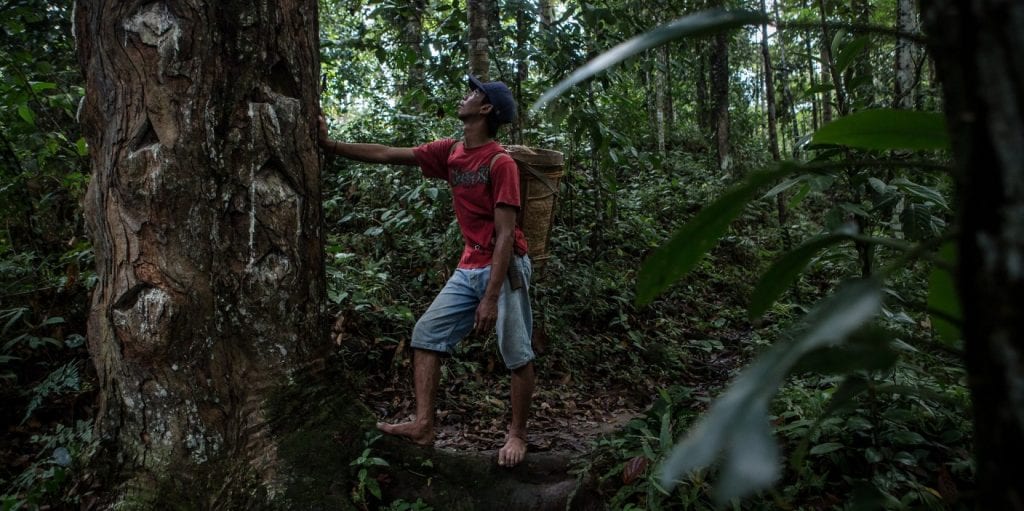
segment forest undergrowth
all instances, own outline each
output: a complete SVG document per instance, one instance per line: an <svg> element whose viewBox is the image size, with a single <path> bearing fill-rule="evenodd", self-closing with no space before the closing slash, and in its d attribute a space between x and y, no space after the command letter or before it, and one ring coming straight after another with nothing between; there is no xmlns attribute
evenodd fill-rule
<svg viewBox="0 0 1024 511"><path fill-rule="evenodd" d="M537 361L539 381L531 433L531 449L563 451L579 456L580 469L596 478L610 509L712 508L710 483L700 474L670 494L659 488L655 470L678 438L745 363L774 342L784 328L856 266L855 254L838 250L815 262L809 274L761 322L753 323L745 316L753 281L783 245L779 228L771 226L769 201L753 205L697 270L648 307L635 306L633 289L639 261L675 226L676 203L663 202L668 195L692 210L728 183L695 168L686 180L673 178L673 168L645 169L646 179L662 179L662 186L624 187L617 218L595 223L586 168L568 168L551 242L553 257L537 277L533 291L537 324L547 332L546 349ZM832 508L853 501L894 508L935 507L969 499L972 473L967 393L961 361L929 337L926 316L893 306L882 323L899 334L899 362L884 370L861 374L869 391L844 400L842 378L816 369L790 379L773 402L773 423L789 466L778 488L744 504L752 508ZM384 420L399 420L412 412L409 337L416 318L442 284L459 249L458 233L450 222L447 191L409 171L334 162L328 165L326 206L329 240L326 252L334 343L368 404ZM79 242L72 249L36 255L9 245L4 253L5 289L3 327L4 409L17 411L4 415L5 501L9 508L74 502L81 497L74 479L94 444L90 433L94 381L84 342L84 322L91 276L88 246ZM491 338L470 337L444 365L439 403L440 447L488 451L500 445L507 419L508 377ZM911 268L891 292L906 302L919 301L926 269ZM793 224L810 234L821 226L802 217Z"/></svg>

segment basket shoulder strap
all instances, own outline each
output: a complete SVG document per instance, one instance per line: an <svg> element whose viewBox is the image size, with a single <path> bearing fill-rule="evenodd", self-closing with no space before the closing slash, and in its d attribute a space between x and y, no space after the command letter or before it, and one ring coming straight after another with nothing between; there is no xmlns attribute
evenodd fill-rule
<svg viewBox="0 0 1024 511"><path fill-rule="evenodd" d="M492 168L493 170L494 165L499 158L503 155L511 157L508 153L501 151L503 152L498 152L493 155L490 161L490 168Z"/></svg>
<svg viewBox="0 0 1024 511"><path fill-rule="evenodd" d="M558 194L558 188L544 173L537 170L531 165L518 165L521 172L524 168L533 177L542 183L548 190L552 194Z"/></svg>

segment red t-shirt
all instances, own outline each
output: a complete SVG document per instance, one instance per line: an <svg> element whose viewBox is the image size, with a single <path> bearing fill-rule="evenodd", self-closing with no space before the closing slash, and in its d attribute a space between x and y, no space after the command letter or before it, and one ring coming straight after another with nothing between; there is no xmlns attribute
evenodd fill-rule
<svg viewBox="0 0 1024 511"><path fill-rule="evenodd" d="M413 151L425 177L446 180L451 186L456 217L465 242L465 247L458 266L462 268L481 268L490 265L494 246L494 211L499 204L520 208L519 171L514 161L508 156L498 157L491 169L491 161L495 154L505 150L495 141L467 150L464 144L459 144L452 152L453 139L442 139L415 147ZM527 243L520 226L515 225L514 253L524 255L527 251Z"/></svg>

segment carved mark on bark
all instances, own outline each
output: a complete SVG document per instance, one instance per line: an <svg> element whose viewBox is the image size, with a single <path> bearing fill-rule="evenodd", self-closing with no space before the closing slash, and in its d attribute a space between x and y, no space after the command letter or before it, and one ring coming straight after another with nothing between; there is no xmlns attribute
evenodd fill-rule
<svg viewBox="0 0 1024 511"><path fill-rule="evenodd" d="M271 90L279 95L291 98L296 98L300 97L298 85L296 80L291 72L287 63L284 59L280 59L277 63L273 65L267 78L267 82Z"/></svg>
<svg viewBox="0 0 1024 511"><path fill-rule="evenodd" d="M126 186L122 187L124 193L136 196L142 196L155 197L159 195L162 176L167 163L166 158L161 149L161 145L157 142L144 145L129 154L119 172L119 178Z"/></svg>
<svg viewBox="0 0 1024 511"><path fill-rule="evenodd" d="M116 301L112 311L112 319L118 337L126 351L151 352L167 346L167 337L176 308L170 295L161 289L141 282L130 288Z"/></svg>
<svg viewBox="0 0 1024 511"><path fill-rule="evenodd" d="M130 146L133 154L154 144L159 144L160 142L159 136L154 127L151 119L147 116L144 122L139 128L136 133L132 138L133 141Z"/></svg>
<svg viewBox="0 0 1024 511"><path fill-rule="evenodd" d="M128 33L135 33L143 45L156 47L159 55L159 72L158 79L163 80L165 71L177 59L182 32L179 19L171 13L166 3L153 3L143 7L140 11L123 22L121 27L126 31L124 45L128 46Z"/></svg>

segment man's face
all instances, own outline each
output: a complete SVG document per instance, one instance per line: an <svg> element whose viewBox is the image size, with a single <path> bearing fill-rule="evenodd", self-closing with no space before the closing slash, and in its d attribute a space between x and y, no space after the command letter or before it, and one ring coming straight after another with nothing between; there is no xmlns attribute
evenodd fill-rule
<svg viewBox="0 0 1024 511"><path fill-rule="evenodd" d="M486 103L486 97L481 90L470 90L459 103L458 110L458 117L463 120L476 115L486 115L487 112L482 112L481 109L487 109L490 105Z"/></svg>

